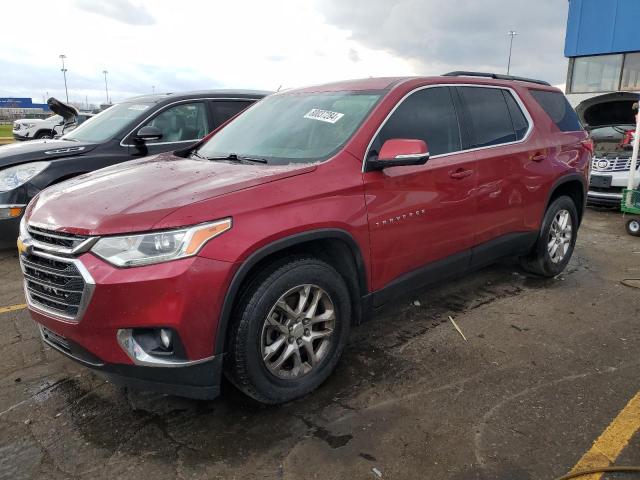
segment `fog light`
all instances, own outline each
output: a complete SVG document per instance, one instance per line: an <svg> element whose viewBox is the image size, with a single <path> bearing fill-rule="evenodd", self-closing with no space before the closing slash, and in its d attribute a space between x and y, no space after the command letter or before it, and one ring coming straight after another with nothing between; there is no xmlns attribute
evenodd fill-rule
<svg viewBox="0 0 640 480"><path fill-rule="evenodd" d="M171 346L171 331L166 329L161 329L160 332L160 337L162 344L165 349L169 350Z"/></svg>

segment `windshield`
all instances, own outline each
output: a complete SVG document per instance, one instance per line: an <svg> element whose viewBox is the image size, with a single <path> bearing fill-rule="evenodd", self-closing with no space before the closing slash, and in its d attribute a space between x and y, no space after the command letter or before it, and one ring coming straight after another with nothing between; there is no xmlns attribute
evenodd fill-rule
<svg viewBox="0 0 640 480"><path fill-rule="evenodd" d="M268 97L251 107L214 136L198 150L198 155L209 158L222 157L234 154L240 157L252 157L266 159L270 163L311 162L327 159L333 154L350 138L380 97L380 92L331 92L326 93L292 94L279 94Z"/></svg>
<svg viewBox="0 0 640 480"><path fill-rule="evenodd" d="M70 133L64 135L61 139L93 143L98 143L103 142L111 138L135 119L145 114L153 104L137 103L120 103L112 106L100 113L88 119Z"/></svg>
<svg viewBox="0 0 640 480"><path fill-rule="evenodd" d="M63 118L59 115L53 115L51 116L46 118L46 120L50 122L54 122L59 123L63 121Z"/></svg>

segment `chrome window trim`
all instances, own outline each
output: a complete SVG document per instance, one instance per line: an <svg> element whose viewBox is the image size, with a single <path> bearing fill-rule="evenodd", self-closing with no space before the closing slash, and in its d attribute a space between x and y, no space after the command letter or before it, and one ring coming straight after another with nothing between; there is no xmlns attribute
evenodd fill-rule
<svg viewBox="0 0 640 480"><path fill-rule="evenodd" d="M0 204L0 209L23 208L26 207L26 204Z"/></svg>
<svg viewBox="0 0 640 480"><path fill-rule="evenodd" d="M69 323L78 323L82 318L92 298L95 288L95 281L89 272L79 259L59 256L35 250L30 254L65 263L71 263L77 268L85 283L77 313L75 316L62 314L39 304L33 301L27 287L27 281L22 260L22 255L20 255L20 265L24 278L23 285L25 296L29 309L54 319Z"/></svg>
<svg viewBox="0 0 640 480"><path fill-rule="evenodd" d="M196 360L173 360L166 358L148 354L135 340L132 333L133 329L119 329L117 333L117 340L119 345L135 365L143 366L172 368L185 367L201 364L211 360L215 357L213 356L207 357Z"/></svg>
<svg viewBox="0 0 640 480"><path fill-rule="evenodd" d="M125 147L135 147L135 144L125 144L124 141L129 137L149 120L153 117L170 107L184 103L190 103L221 100L258 102L261 98L221 97L208 97L204 98L198 98L179 100L165 105L149 115L128 133L123 138L120 142L120 146ZM156 145L164 145L186 143L193 143L202 139L201 138L190 140L185 140L174 142L166 142L150 143L149 146Z"/></svg>
<svg viewBox="0 0 640 480"><path fill-rule="evenodd" d="M374 141L389 119L400 105L410 96L419 91L431 88L444 87L465 87L488 88L506 90L511 93L514 99L520 108L528 123L529 127L522 139L511 142L502 143L494 145L464 149L452 152L431 156L430 160L438 158L476 151L501 147L523 143L528 140L534 128L534 124L533 119L525 105L515 90L507 86L459 83L439 83L417 87L406 94L401 98L387 115L376 130L368 143L362 162L362 173L365 173L365 167L369 152ZM458 120L461 114L457 112Z"/></svg>

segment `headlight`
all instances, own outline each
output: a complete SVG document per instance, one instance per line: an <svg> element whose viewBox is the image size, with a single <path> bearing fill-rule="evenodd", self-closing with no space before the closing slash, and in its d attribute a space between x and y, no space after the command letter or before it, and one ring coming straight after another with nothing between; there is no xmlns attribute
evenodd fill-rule
<svg viewBox="0 0 640 480"><path fill-rule="evenodd" d="M33 123L24 123L26 124L22 124L25 129L36 127L34 126L37 124Z"/></svg>
<svg viewBox="0 0 640 480"><path fill-rule="evenodd" d="M0 192L10 191L22 185L40 173L49 166L49 162L32 162L0 170Z"/></svg>
<svg viewBox="0 0 640 480"><path fill-rule="evenodd" d="M129 267L154 264L195 255L211 239L223 233L231 228L232 222L231 217L211 223L203 224L183 229L167 231L152 232L145 234L101 238L93 247L91 251L108 262L119 267Z"/></svg>

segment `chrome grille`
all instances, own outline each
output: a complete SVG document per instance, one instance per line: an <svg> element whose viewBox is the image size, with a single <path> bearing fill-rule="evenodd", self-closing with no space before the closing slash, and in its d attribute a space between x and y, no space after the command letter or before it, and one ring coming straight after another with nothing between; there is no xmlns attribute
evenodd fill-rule
<svg viewBox="0 0 640 480"><path fill-rule="evenodd" d="M69 321L79 321L93 293L94 282L87 270L75 256L87 251L97 239L96 237L87 237L52 231L28 225L26 238L21 238L24 248L20 256L20 262L24 277L25 294L29 307L44 314Z"/></svg>
<svg viewBox="0 0 640 480"><path fill-rule="evenodd" d="M25 290L29 303L37 309L71 320L76 320L82 306L86 288L86 282L74 259L68 259L46 255L33 250L30 254L21 255L21 264L25 280Z"/></svg>
<svg viewBox="0 0 640 480"><path fill-rule="evenodd" d="M62 247L71 249L75 248L86 241L87 237L58 232L54 232L40 228L29 226L28 231L30 237L39 242L54 247Z"/></svg>
<svg viewBox="0 0 640 480"><path fill-rule="evenodd" d="M602 157L592 158L592 167L593 171L606 172L627 171L630 170L631 164L631 158L627 157L609 156L600 156Z"/></svg>

